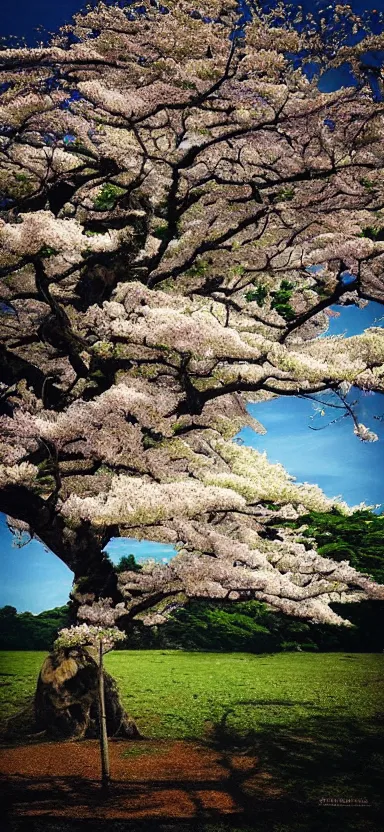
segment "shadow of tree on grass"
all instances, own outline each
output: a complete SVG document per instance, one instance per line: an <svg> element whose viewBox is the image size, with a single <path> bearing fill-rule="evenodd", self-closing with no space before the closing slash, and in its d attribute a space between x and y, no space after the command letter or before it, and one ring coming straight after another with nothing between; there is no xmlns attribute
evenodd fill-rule
<svg viewBox="0 0 384 832"><path fill-rule="evenodd" d="M363 813L367 824L369 814L379 817L383 812L384 736L384 715L378 713L374 719L346 718L338 711L330 716L316 711L311 703L299 703L288 700L242 700L224 712L222 719L212 727L207 743L220 752L220 762L228 771L227 787L239 805L243 806L245 815L249 816L258 801L267 801L275 788L280 794L281 804L290 804L293 814L299 809L301 815L315 809L337 815L338 821L334 817L336 829L342 812L347 812L352 825L344 828L359 829L372 827L359 825ZM267 704L288 708L298 704L302 707L308 705L309 715L283 724L278 722L241 732L230 722L237 705L263 706ZM253 770L233 765L240 755L253 761ZM283 830L292 828L288 819L276 829ZM263 796L263 780L266 786Z"/></svg>
<svg viewBox="0 0 384 832"><path fill-rule="evenodd" d="M243 699L225 710L219 722L212 724L204 741L185 745L201 754L201 772L179 770L175 777L166 774L156 762L151 773L144 779L135 768L136 779L113 781L108 799L102 797L98 781L75 776L17 777L9 789L10 820L1 826L2 832L259 832L306 832L310 830L317 832L375 832L384 827L381 797L384 766L384 720L382 714L370 719L354 719L343 716L342 708L327 716L310 702L299 702L286 699ZM236 728L236 707L289 709L290 717L283 722L271 721L259 727L241 731ZM220 770L220 777L202 763L209 752ZM15 816L12 808L28 807L28 817ZM59 816L63 805L70 809L71 818ZM297 719L292 708L299 705L304 715ZM159 751L154 741L151 753L156 761ZM117 807L123 817L115 818ZM82 812L83 806L88 807L88 815ZM40 814L34 817L34 806ZM113 810L108 818L108 806Z"/></svg>

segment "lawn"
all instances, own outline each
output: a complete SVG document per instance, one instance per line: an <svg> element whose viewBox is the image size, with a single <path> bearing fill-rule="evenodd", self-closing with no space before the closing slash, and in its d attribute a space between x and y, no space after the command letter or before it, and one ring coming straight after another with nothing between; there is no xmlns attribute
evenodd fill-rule
<svg viewBox="0 0 384 832"><path fill-rule="evenodd" d="M214 725L221 724L236 732L265 729L272 725L288 726L314 718L359 720L374 719L384 710L384 656L377 654L340 654L280 653L271 655L199 653L171 651L115 651L107 655L105 661L106 669L117 679L124 704L132 716L136 719L143 734L152 738L200 738ZM39 669L46 654L42 652L0 652L0 693L3 717L15 713L33 693Z"/></svg>
<svg viewBox="0 0 384 832"><path fill-rule="evenodd" d="M178 651L116 651L106 656L106 667L118 681L126 708L136 720L145 735L160 738L200 738L205 732L207 725L225 720L227 725L237 731L259 729L272 724L286 725L311 717L324 717L373 718L379 711L384 702L384 657L378 654L324 654L282 653L269 655L200 653L186 653Z"/></svg>
<svg viewBox="0 0 384 832"><path fill-rule="evenodd" d="M0 651L0 698L2 719L12 715L22 708L34 693L39 671L47 653L38 651Z"/></svg>
<svg viewBox="0 0 384 832"><path fill-rule="evenodd" d="M379 654L325 654L283 653L270 655L187 653L179 651L116 651L106 656L105 665L118 681L123 701L148 741L128 743L119 753L136 765L153 755L153 770L157 771L159 754L174 754L174 741L188 754L197 753L202 762L213 752L226 772L225 787L233 800L245 810L244 819L255 812L255 800L264 802L264 788L267 783L270 796L276 793L301 808L295 829L304 832L314 807L321 807L321 801L357 801L348 828L358 831L374 829L382 791L384 733L383 710L383 656ZM33 693L44 653L30 652L0 653L1 693L4 715L15 713ZM337 810L324 806L326 828L337 828ZM288 828L284 823L285 808L280 808L279 832Z"/></svg>

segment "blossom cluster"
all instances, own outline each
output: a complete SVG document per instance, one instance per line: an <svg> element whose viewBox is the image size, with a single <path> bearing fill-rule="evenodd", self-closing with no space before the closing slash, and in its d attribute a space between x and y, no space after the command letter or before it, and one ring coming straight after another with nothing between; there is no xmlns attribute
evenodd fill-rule
<svg viewBox="0 0 384 832"><path fill-rule="evenodd" d="M113 605L112 598L102 598L97 601L93 601L91 604L84 604L79 607L78 612L78 616L80 619L84 619L92 625L96 625L100 628L109 628L114 626L119 617L125 614L125 608L123 603Z"/></svg>
<svg viewBox="0 0 384 832"><path fill-rule="evenodd" d="M69 628L64 628L60 630L57 638L54 643L54 648L58 650L67 648L86 647L97 648L101 643L103 653L110 651L116 643L125 639L125 634L116 627L104 627L85 624L75 625Z"/></svg>
<svg viewBox="0 0 384 832"><path fill-rule="evenodd" d="M145 481L137 477L130 477L122 474L112 478L109 493L101 493L96 497L80 497L74 494L68 497L62 508L62 514L73 522L88 521L95 525L122 524L129 526L149 526L178 516L193 517L207 511L223 511L241 509L246 502L242 497L229 489L215 486L206 486L191 479L185 479L167 484L159 484Z"/></svg>
<svg viewBox="0 0 384 832"><path fill-rule="evenodd" d="M359 423L355 426L354 431L355 435L357 435L359 439L363 441L374 442L378 440L378 435L365 426L363 423Z"/></svg>
<svg viewBox="0 0 384 832"><path fill-rule="evenodd" d="M193 552L193 545L196 541L196 533L189 540L188 529L184 527L183 534L187 541L185 551L181 551L168 565L149 564L141 573L122 573L119 577L120 590L124 596L128 617L139 616L147 626L163 623L172 611L171 599L177 597L181 603L189 598L208 598L222 600L244 600L255 598L284 613L320 623L350 624L330 608L332 602L360 601L366 598L383 599L384 588L377 585L368 577L359 573L346 562L336 563L331 559L320 557L315 550L306 550L304 545L292 541L288 534L272 547L267 547L264 553L244 544L235 543L234 538L222 536L214 544L202 527L200 532L206 541L205 554ZM166 602L158 602L161 594Z"/></svg>
<svg viewBox="0 0 384 832"><path fill-rule="evenodd" d="M0 243L4 253L8 252L19 255L19 257L36 254L46 247L54 254L60 252L81 252L87 249L90 253L112 251L118 247L121 235L112 228L105 233L89 237L85 236L83 227L74 219L58 219L49 211L35 211L37 212L19 215L19 221L15 224L0 221Z"/></svg>

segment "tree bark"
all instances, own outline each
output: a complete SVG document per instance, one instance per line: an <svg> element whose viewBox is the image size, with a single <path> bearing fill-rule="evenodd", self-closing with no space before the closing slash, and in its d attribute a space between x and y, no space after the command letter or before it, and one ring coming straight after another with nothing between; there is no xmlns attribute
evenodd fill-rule
<svg viewBox="0 0 384 832"><path fill-rule="evenodd" d="M35 696L35 717L37 730L45 730L47 735L58 738L82 739L86 737L95 738L100 737L99 700L99 671L98 664L85 648L77 647L53 651L44 662L38 680ZM106 733L110 737L140 738L140 733L133 719L127 715L120 701L116 682L110 674L104 672L105 711L106 715Z"/></svg>

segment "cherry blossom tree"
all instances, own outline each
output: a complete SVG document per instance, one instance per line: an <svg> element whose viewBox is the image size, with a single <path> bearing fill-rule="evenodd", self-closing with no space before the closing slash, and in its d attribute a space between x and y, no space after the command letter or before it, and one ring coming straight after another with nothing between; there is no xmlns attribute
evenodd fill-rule
<svg viewBox="0 0 384 832"><path fill-rule="evenodd" d="M358 420L346 397L351 386L379 392L384 390L384 333L375 326L355 337L315 337L326 329L332 305L384 301L382 274L384 255L384 182L383 107L364 84L326 94L290 63L289 54L320 51L320 35L299 34L289 21L277 28L271 16L255 16L240 33L236 26L236 3L170 3L145 2L124 9L102 5L79 15L46 46L3 50L0 55L1 250L0 271L2 277L0 503L12 527L30 530L71 568L75 577L73 596L83 617L97 625L100 599L110 599L111 619L125 625L135 617L155 625L190 598L259 599L288 614L323 622L344 623L330 607L331 602L383 597L384 589L346 563L323 558L288 530L273 532L269 522L315 511L350 510L346 505L326 497L316 485L300 484L262 454L236 444L234 437L245 424L263 430L247 413L246 401L334 391L340 407L348 408L358 440L375 441L376 435ZM103 550L110 537L119 535L173 543L179 552L169 565L148 564L142 571L117 574ZM330 67L348 60L359 75L360 58L367 48L383 49L383 35L371 35L353 47L346 45L326 58Z"/></svg>

